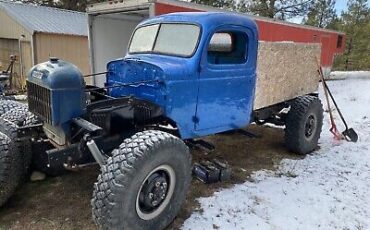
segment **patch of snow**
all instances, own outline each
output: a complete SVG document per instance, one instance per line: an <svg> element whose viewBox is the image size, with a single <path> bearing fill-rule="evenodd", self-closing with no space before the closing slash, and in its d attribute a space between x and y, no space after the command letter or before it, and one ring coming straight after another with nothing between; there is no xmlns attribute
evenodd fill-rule
<svg viewBox="0 0 370 230"><path fill-rule="evenodd" d="M327 79L338 79L355 78L365 78L370 79L370 71L333 71L335 72L331 72L329 78Z"/></svg>
<svg viewBox="0 0 370 230"><path fill-rule="evenodd" d="M27 95L16 95L14 96L15 100L22 101L26 101L27 99Z"/></svg>
<svg viewBox="0 0 370 230"><path fill-rule="evenodd" d="M182 228L186 230L207 229L280 229L284 230L295 229L370 229L370 81L355 77L342 81L332 81L328 83L349 125L357 131L360 137L359 142L355 143L334 140L328 130L330 126L327 112L325 115L325 120L319 150L307 156L302 160L295 160L285 159L277 167L276 171L260 170L251 175L255 182L248 182L217 192L211 197L198 199L201 205L202 212L195 212L185 222ZM322 102L327 107L323 97ZM341 125L338 130L344 130ZM336 119L339 126L338 115Z"/></svg>

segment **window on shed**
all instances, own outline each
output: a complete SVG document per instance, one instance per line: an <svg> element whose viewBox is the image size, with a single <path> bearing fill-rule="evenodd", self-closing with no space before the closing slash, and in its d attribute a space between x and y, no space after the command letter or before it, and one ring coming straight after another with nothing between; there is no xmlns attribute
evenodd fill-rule
<svg viewBox="0 0 370 230"><path fill-rule="evenodd" d="M341 48L342 46L343 40L343 36L342 35L338 35L337 44L337 48Z"/></svg>
<svg viewBox="0 0 370 230"><path fill-rule="evenodd" d="M208 48L207 55L207 59L210 64L244 64L247 60L247 48L248 38L246 34L241 32L228 32L218 32L213 35L210 41Z"/></svg>
<svg viewBox="0 0 370 230"><path fill-rule="evenodd" d="M314 34L316 35L313 35L313 40L314 42L318 41L318 35Z"/></svg>

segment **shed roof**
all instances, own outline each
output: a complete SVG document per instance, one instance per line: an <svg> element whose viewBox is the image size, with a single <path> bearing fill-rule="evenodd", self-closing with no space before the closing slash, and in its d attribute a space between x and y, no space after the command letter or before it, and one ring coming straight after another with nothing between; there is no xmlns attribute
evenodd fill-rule
<svg viewBox="0 0 370 230"><path fill-rule="evenodd" d="M22 26L33 34L35 32L40 32L60 34L76 35L83 36L87 36L87 14L74 11L60 9L56 8L20 3L15 3L7 2L0 0L0 10L4 10L5 12Z"/></svg>

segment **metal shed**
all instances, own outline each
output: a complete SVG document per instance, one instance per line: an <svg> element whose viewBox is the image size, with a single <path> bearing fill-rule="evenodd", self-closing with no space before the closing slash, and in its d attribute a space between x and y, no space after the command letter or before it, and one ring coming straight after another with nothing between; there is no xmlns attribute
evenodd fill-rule
<svg viewBox="0 0 370 230"><path fill-rule="evenodd" d="M25 86L25 77L29 69L35 64L46 61L53 56L66 60L73 63L79 67L85 74L90 72L87 30L87 15L83 13L78 12L28 4L6 2L0 0L0 70L5 69L9 63L9 56L13 54L17 55L18 60L15 66L15 71L17 75L15 85L21 88Z"/></svg>

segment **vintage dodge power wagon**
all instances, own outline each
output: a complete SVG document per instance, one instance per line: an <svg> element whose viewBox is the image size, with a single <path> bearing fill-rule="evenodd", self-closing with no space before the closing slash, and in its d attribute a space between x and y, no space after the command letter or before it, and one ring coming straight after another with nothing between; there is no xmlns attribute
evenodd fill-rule
<svg viewBox="0 0 370 230"><path fill-rule="evenodd" d="M97 162L102 169L95 185L91 203L93 216L98 227L102 229L163 229L171 223L178 213L185 199L191 180L192 167L191 156L186 143L190 140L235 129L241 129L252 123L259 125L269 123L285 127L285 144L288 149L299 154L306 154L316 149L322 126L323 110L317 92L319 83L316 62L320 54L320 44L314 44L258 42L258 27L253 20L245 16L228 13L174 13L149 19L139 24L133 34L125 57L107 63L106 82L104 87L86 85L84 78L76 66L54 57L47 62L35 66L30 70L28 78L28 107L9 101L2 101L2 115L0 125L0 181L1 188L0 199L2 205L11 196L30 167L31 157L36 166L53 175L64 169L72 169L88 162Z"/></svg>

